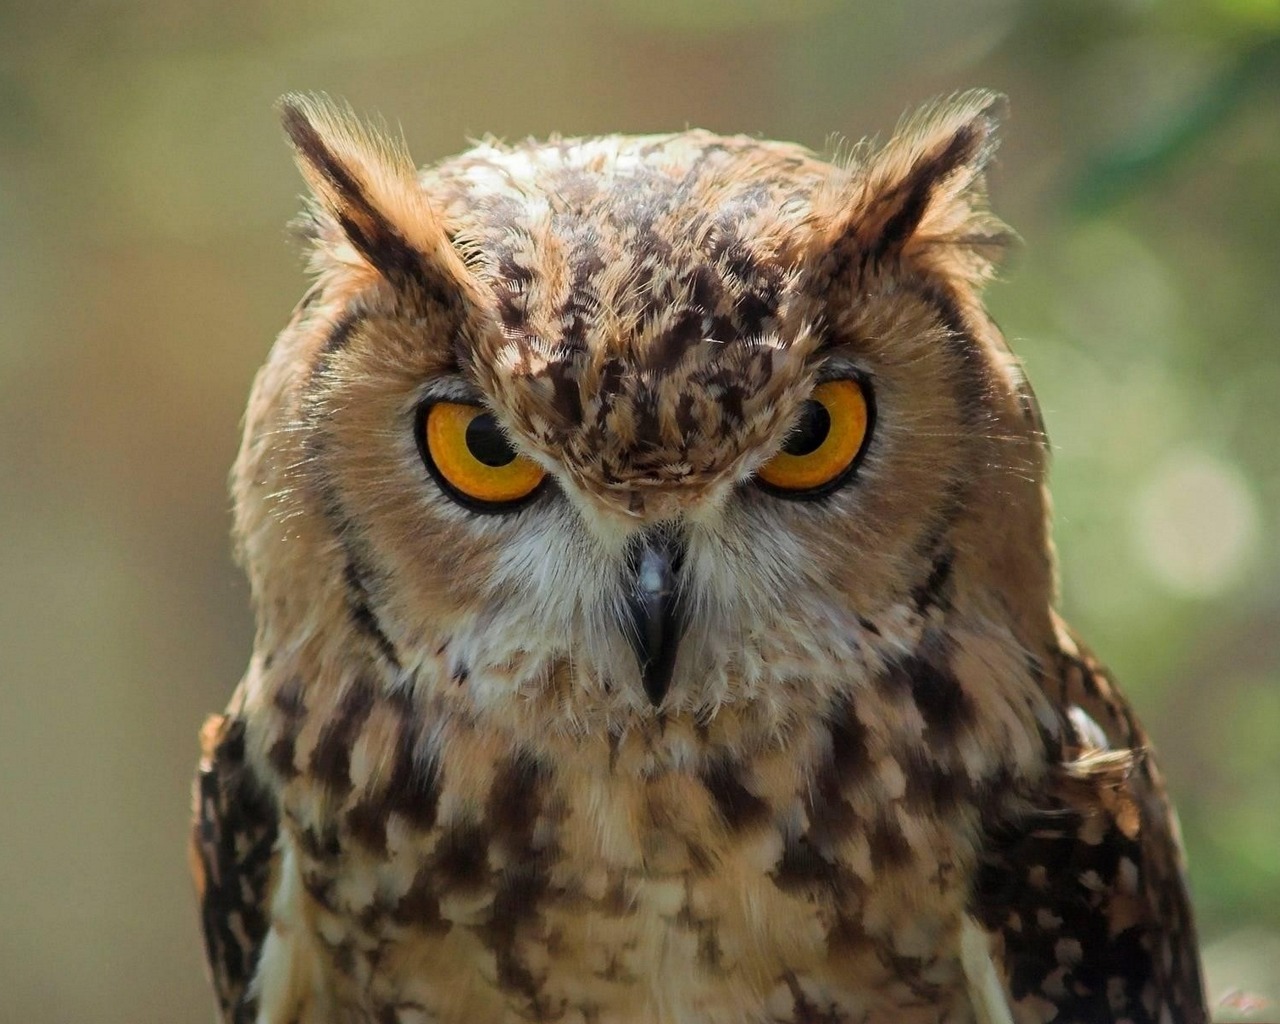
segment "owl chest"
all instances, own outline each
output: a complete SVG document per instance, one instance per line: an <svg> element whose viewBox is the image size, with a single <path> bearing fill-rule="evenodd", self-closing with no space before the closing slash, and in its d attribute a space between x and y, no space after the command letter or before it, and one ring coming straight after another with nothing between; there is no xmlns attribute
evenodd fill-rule
<svg viewBox="0 0 1280 1024"><path fill-rule="evenodd" d="M657 1024L869 1020L927 996L933 1021L939 1006L957 1005L955 1020L965 1020L957 937L972 854L962 822L940 819L938 808L908 807L898 765L883 765L848 785L806 763L804 741L787 756L712 760L696 770L641 770L641 765L574 764L480 743L450 747L428 782L416 783L417 804L396 798L386 778L335 803L293 780L297 800L291 812L299 890L334 999L360 1019L419 1021L542 1020Z"/></svg>

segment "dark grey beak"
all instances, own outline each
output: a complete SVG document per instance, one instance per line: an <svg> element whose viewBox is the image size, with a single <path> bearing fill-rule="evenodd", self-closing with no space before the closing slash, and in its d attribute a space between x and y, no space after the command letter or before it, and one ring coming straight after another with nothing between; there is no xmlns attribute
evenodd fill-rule
<svg viewBox="0 0 1280 1024"><path fill-rule="evenodd" d="M669 688L684 623L677 590L677 583L684 556L684 544L677 533L663 529L648 531L635 539L628 553L625 586L630 619L628 637L636 656L645 692L654 708L661 704Z"/></svg>

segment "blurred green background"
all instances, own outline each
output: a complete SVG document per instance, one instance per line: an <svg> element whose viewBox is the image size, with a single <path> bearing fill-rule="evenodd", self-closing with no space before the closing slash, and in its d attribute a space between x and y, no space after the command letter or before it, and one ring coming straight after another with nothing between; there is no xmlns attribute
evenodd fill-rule
<svg viewBox="0 0 1280 1024"><path fill-rule="evenodd" d="M864 4L824 0L392 3L211 0L0 1L0 753L0 1021L188 1022L211 1019L184 850L189 782L202 715L223 705L241 671L252 641L246 587L229 557L226 478L251 377L305 284L285 230L301 189L271 108L283 91L320 88L400 124L420 163L460 150L468 137L706 128L792 139L823 149L836 137L889 132L903 110L934 95L978 84L1008 92L1013 110L992 180L996 207L1026 239L989 298L1041 395L1056 454L1054 481L1066 611L1127 685L1159 745L1183 821L1213 989L1280 994L1280 478L1276 453L1280 424L1280 0L946 0Z"/></svg>

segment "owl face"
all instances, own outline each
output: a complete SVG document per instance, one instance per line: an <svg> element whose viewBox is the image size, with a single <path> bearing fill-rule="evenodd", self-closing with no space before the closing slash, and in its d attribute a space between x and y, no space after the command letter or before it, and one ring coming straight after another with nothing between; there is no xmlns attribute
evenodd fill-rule
<svg viewBox="0 0 1280 1024"><path fill-rule="evenodd" d="M1004 232L983 208L982 170L991 149L991 96L973 93L917 115L886 149L831 166L798 147L701 133L481 147L419 175L401 152L322 105L291 100L285 122L316 197L307 218L318 280L258 381L238 474L238 523L263 626L286 646L333 644L332 662L345 664L350 649L318 626L323 609L342 608L382 661L446 699L479 709L549 699L573 722L592 717L696 711L750 699L787 712L820 663L848 678L874 670L930 608L949 607L948 588L966 587L965 605L1018 635L1029 590L1048 592L1041 434L1032 396L976 296Z"/></svg>

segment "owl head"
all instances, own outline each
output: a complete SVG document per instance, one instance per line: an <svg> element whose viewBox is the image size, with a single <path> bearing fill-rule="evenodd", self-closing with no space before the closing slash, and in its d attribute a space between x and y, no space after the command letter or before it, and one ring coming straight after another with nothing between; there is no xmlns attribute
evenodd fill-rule
<svg viewBox="0 0 1280 1024"><path fill-rule="evenodd" d="M1008 233L986 209L983 171L993 150L997 97L974 91L925 108L904 122L884 147L861 146L835 164L794 145L704 133L489 143L419 173L401 145L323 100L286 97L283 121L312 194L304 219L315 280L256 381L234 480L238 534L256 599L260 657L334 676L370 671L478 715L518 706L547 708L549 728L610 718L697 713L751 701L784 717L808 694L855 681L957 615L998 628L1027 648L1048 632L1053 570L1046 534L1042 430L1032 395L979 298Z"/></svg>

